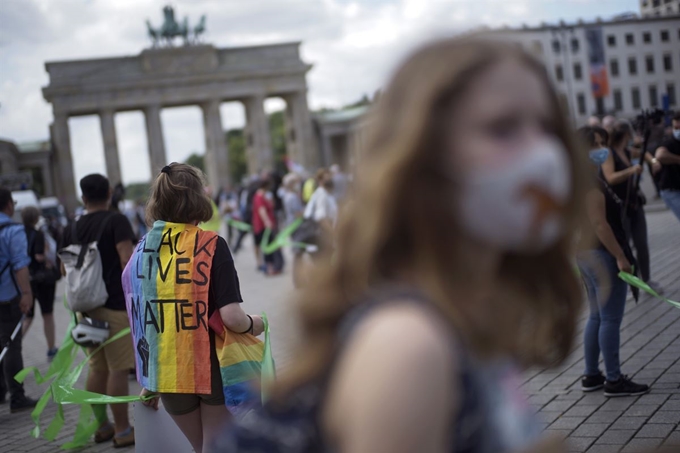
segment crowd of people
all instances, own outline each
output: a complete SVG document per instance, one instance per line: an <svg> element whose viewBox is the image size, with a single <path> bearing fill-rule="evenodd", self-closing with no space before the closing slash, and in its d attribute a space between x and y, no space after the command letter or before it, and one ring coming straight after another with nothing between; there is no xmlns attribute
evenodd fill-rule
<svg viewBox="0 0 680 453"><path fill-rule="evenodd" d="M314 176L265 172L244 181L240 187L207 193L202 172L186 164L169 163L156 177L137 233L129 217L116 211L121 192L102 175L87 175L80 182L84 212L59 234L59 248L93 246L99 253L106 296L101 305L78 315L78 328L91 352L103 324L111 337L128 326L132 331L91 357L86 390L113 396L128 395L128 373L135 368L145 404L157 409L161 403L196 452L377 452L509 452L533 447L556 452L557 445L543 438L539 421L525 402L516 383L524 366L556 366L570 353L584 297L591 311L584 333L585 368L581 382L584 393L603 389L605 397L640 395L650 391L650 386L631 381L620 369L620 332L628 289L618 272L636 273L659 294L664 289L652 278L643 195L639 183L643 164L648 164L664 201L680 220L680 114L673 117L670 133L651 144L628 121L596 117L574 134L542 65L516 47L468 36L437 41L412 54L396 72L372 113L371 131L353 182L337 166L318 170ZM272 400L243 419L232 417L226 406L216 342L222 330L241 335L261 335L264 319L247 312L232 254L240 253L244 238L251 233L258 270L271 277L283 272L285 253L268 245L277 233L299 221L290 243L302 341L294 363L275 385ZM36 298L44 320L48 359L56 355L53 310L56 282L63 274L72 286L74 267L62 266L35 208L22 211L23 225L13 224L14 204L9 191L0 188L0 338L9 349L2 363L12 413L37 404L12 377L22 368L21 339L29 327ZM97 406L98 429L93 440L124 448L136 442L126 404L111 404L112 422L103 406ZM224 221L223 238L211 221Z"/></svg>

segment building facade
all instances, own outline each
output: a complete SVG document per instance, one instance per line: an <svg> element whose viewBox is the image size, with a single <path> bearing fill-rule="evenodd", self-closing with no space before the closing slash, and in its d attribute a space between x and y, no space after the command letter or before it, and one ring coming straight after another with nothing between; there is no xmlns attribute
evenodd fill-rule
<svg viewBox="0 0 680 453"><path fill-rule="evenodd" d="M54 170L53 149L51 142L47 141L30 142L17 144L11 141L0 139L0 186L7 187L11 190L19 190L30 189L35 191L39 196L44 197L52 196L56 193L54 184L56 177Z"/></svg>
<svg viewBox="0 0 680 453"><path fill-rule="evenodd" d="M505 29L492 32L495 36L518 44L541 60L555 85L567 104L575 125L584 124L589 116L611 114L622 117L633 118L644 109L655 108L677 109L680 86L680 15L638 19L636 15L624 15L617 19L587 23L548 25L533 28Z"/></svg>
<svg viewBox="0 0 680 453"><path fill-rule="evenodd" d="M640 0L640 13L642 17L656 17L668 15L675 15L680 14L680 0Z"/></svg>

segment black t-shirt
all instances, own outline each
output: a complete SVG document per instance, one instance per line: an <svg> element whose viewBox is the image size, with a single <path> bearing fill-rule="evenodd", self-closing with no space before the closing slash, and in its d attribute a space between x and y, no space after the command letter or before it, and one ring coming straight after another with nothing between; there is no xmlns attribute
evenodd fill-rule
<svg viewBox="0 0 680 453"><path fill-rule="evenodd" d="M116 245L125 241L135 242L135 236L129 221L125 215L108 211L98 211L83 216L77 220L77 240L72 239L72 224L64 230L61 247L65 247L74 243L86 244L97 240L97 235L104 224L102 235L98 243L102 266L103 277L109 297L103 307L114 310L127 310L121 280L122 270Z"/></svg>
<svg viewBox="0 0 680 453"><path fill-rule="evenodd" d="M636 178L630 175L626 180L618 184L609 186L613 191L622 201L628 205L627 212L629 214L639 208L641 204L641 200L639 194L636 194L635 182ZM630 167L613 149L609 149L614 159L614 171L617 172L622 171ZM631 154L627 148L624 152L629 161L631 161Z"/></svg>
<svg viewBox="0 0 680 453"><path fill-rule="evenodd" d="M39 263L34 256L40 254L45 254L45 237L42 232L31 228L25 228L27 239L28 254L31 258L31 262L29 266L29 272L32 274L43 267L45 263Z"/></svg>
<svg viewBox="0 0 680 453"><path fill-rule="evenodd" d="M680 164L671 164L662 166L659 182L660 190L680 190ZM665 141L661 146L665 147L668 151L676 156L680 157L680 141L672 137Z"/></svg>
<svg viewBox="0 0 680 453"><path fill-rule="evenodd" d="M629 247L628 242L623 223L623 202L607 183L606 183L602 174L598 179L598 187L605 197L605 206L607 223L608 223L618 243L626 254L628 257L629 255L628 251ZM605 249L604 245L600 243L599 247Z"/></svg>
<svg viewBox="0 0 680 453"><path fill-rule="evenodd" d="M211 316L215 310L230 304L243 302L240 290L240 284L231 253L224 238L218 237L211 270L211 278L209 292L208 311L208 315Z"/></svg>

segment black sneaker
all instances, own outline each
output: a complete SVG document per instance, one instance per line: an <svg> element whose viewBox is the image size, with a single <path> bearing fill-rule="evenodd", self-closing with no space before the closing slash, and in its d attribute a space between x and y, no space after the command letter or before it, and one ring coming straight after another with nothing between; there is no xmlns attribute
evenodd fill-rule
<svg viewBox="0 0 680 453"><path fill-rule="evenodd" d="M15 413L24 411L32 409L37 405L37 401L25 396L23 396L15 400L11 401L10 406L10 413Z"/></svg>
<svg viewBox="0 0 680 453"><path fill-rule="evenodd" d="M603 388L606 380L603 374L601 372L596 375L584 375L581 380L582 390L584 392L592 392Z"/></svg>
<svg viewBox="0 0 680 453"><path fill-rule="evenodd" d="M635 383L625 375L623 375L616 381L606 381L604 387L604 395L608 397L629 396L637 396L645 394L650 391L650 387L647 385Z"/></svg>

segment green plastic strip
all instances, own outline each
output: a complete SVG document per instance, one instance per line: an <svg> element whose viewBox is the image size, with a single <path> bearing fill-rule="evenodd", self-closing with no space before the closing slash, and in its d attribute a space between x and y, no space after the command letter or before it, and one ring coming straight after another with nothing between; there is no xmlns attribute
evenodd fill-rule
<svg viewBox="0 0 680 453"><path fill-rule="evenodd" d="M237 229L241 231L250 232L253 228L248 224L244 222L233 219L228 220L228 224Z"/></svg>
<svg viewBox="0 0 680 453"><path fill-rule="evenodd" d="M655 297L664 301L672 306L676 308L680 308L680 303L676 301L671 300L659 294L647 284L643 281L637 277L628 273L624 272L620 272L618 276L627 283L640 289Z"/></svg>
<svg viewBox="0 0 680 453"><path fill-rule="evenodd" d="M264 244L262 248L263 253L270 254L283 247L289 245L294 245L306 249L313 246L307 244L294 242L290 239L293 233L299 228L304 219L298 218L278 234L272 242L269 242L271 232L266 229L263 239Z"/></svg>
<svg viewBox="0 0 680 453"><path fill-rule="evenodd" d="M261 392L262 402L264 403L269 400L271 392L271 387L276 379L275 364L273 358L270 339L270 331L268 319L265 313L262 311L262 319L264 323L264 351L261 370Z"/></svg>

